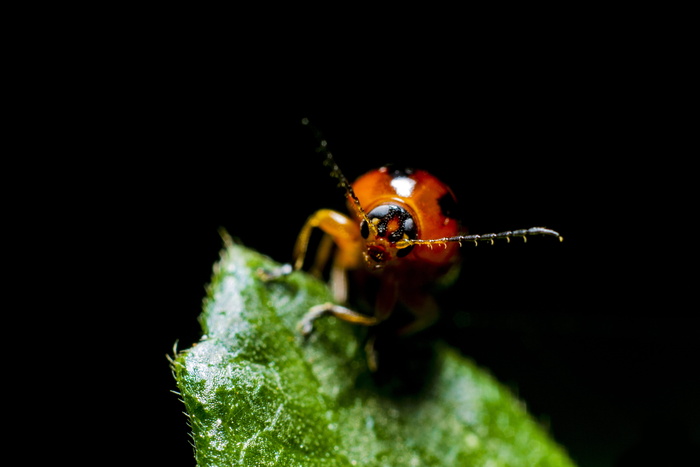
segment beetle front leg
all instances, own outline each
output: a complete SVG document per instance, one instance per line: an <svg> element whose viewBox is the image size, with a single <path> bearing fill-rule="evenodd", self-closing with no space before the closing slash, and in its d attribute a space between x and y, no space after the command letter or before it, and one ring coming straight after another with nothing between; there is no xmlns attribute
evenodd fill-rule
<svg viewBox="0 0 700 467"><path fill-rule="evenodd" d="M265 281L270 281L284 276L301 269L304 264L313 228L318 228L325 234L322 238L317 251L314 263L310 272L316 276L320 275L329 259L333 244L337 247L333 259L331 271L331 284L336 301L343 301L347 295L347 281L345 275L347 270L357 268L360 264L360 239L358 226L350 218L338 212L327 209L323 209L316 212L308 218L297 238L293 253L293 265L286 264L272 271L258 271L258 275Z"/></svg>
<svg viewBox="0 0 700 467"><path fill-rule="evenodd" d="M311 235L314 228L318 228L325 234L321 242L313 268L314 272L320 272L324 267L330 256L330 246L333 242L337 248L332 262L330 283L335 300L341 302L345 301L347 294L347 280L346 275L348 270L358 268L361 264L361 241L357 223L347 216L338 212L327 209L323 209L316 212L307 219L297 239L294 250L294 270L298 270L303 267ZM304 336L308 336L313 330L313 322L324 315L329 314L348 322L368 326L376 325L380 321L376 318L361 314L342 306L330 303L326 303L311 308L299 323L299 329Z"/></svg>
<svg viewBox="0 0 700 467"><path fill-rule="evenodd" d="M309 310L299 323L298 328L304 337L308 337L313 331L313 324L315 320L325 315L331 315L350 323L368 326L375 326L382 321L375 317L362 314L343 306L331 303L325 303L313 307Z"/></svg>
<svg viewBox="0 0 700 467"><path fill-rule="evenodd" d="M338 266L344 269L354 269L360 265L360 242L359 229L356 223L346 215L329 209L323 209L316 212L307 219L297 239L294 249L294 270L300 270L303 266L312 230L318 228L330 237L338 248L336 255ZM321 261L325 263L328 255L321 251ZM314 269L322 269L324 265L317 262Z"/></svg>

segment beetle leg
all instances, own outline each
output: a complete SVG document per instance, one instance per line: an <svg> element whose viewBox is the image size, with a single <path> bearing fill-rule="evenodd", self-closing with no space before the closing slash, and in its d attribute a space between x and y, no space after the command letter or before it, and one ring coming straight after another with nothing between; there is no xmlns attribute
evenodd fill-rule
<svg viewBox="0 0 700 467"><path fill-rule="evenodd" d="M291 264L284 264L279 267L272 270L266 270L261 268L256 271L257 275L262 281L267 282L275 280L290 274L294 271L293 270Z"/></svg>
<svg viewBox="0 0 700 467"><path fill-rule="evenodd" d="M359 231L355 222L347 216L336 211L326 209L322 209L311 215L304 225L297 239L294 250L294 269L298 270L302 268L306 254L312 230L318 228L331 237L337 246L336 260L339 261L339 266L345 269L350 269L358 267L360 258ZM322 251L321 255L328 255Z"/></svg>
<svg viewBox="0 0 700 467"><path fill-rule="evenodd" d="M324 269L325 268L331 253L334 242L332 237L328 234L324 234L318 246L315 257L313 266L309 271L311 274L317 277L322 277Z"/></svg>
<svg viewBox="0 0 700 467"><path fill-rule="evenodd" d="M439 308L434 298L430 295L426 293L417 294L408 297L404 302L417 318L397 331L399 335L404 336L414 334L429 327L437 321L439 314Z"/></svg>
<svg viewBox="0 0 700 467"><path fill-rule="evenodd" d="M307 251L312 230L317 227L325 234L321 241L312 272L320 273L327 262L330 255L333 242L337 246L330 272L330 284L335 300L343 303L347 297L347 279L346 274L348 269L354 269L360 266L360 235L356 223L352 219L345 215L329 209L322 209L310 216L304 225L297 239L294 250L294 269L298 270L302 268ZM303 335L308 336L313 330L313 321L326 314L330 314L348 322L369 326L375 325L380 321L376 318L361 314L342 306L328 303L312 307L299 323L299 327Z"/></svg>
<svg viewBox="0 0 700 467"><path fill-rule="evenodd" d="M396 306L399 294L399 284L396 278L387 270L382 278L382 279L376 298L374 309L374 315L381 321L387 319Z"/></svg>
<svg viewBox="0 0 700 467"><path fill-rule="evenodd" d="M330 272L329 285L335 301L341 303L346 302L348 293L348 283L347 270L338 264L337 259L334 259L333 265Z"/></svg>
<svg viewBox="0 0 700 467"><path fill-rule="evenodd" d="M366 326L373 326L378 324L382 321L375 317L362 314L343 306L331 303L326 303L312 307L299 323L298 327L302 334L306 337L310 335L313 331L313 322L317 319L325 315L329 314L349 323L358 324Z"/></svg>

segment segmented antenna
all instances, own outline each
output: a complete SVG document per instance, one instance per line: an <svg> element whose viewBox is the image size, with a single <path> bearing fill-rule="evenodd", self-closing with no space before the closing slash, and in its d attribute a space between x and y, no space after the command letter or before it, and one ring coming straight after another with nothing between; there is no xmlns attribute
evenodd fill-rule
<svg viewBox="0 0 700 467"><path fill-rule="evenodd" d="M511 238L520 237L526 242L528 236L541 235L554 236L558 238L560 242L563 241L563 237L556 231L542 227L534 227L532 228L477 235L464 235L434 239L404 239L396 242L396 247L400 249L406 248L413 245L427 245L432 247L434 245L445 245L449 242L456 242L462 245L462 242L473 242L476 246L480 242L487 241L494 245L494 239L504 239L509 243Z"/></svg>
<svg viewBox="0 0 700 467"><path fill-rule="evenodd" d="M327 142L320 131L315 126L311 124L308 118L302 118L301 123L309 128L313 133L318 143L317 152L321 153L325 156L324 165L331 168L330 175L338 180L338 186L344 189L347 195L352 201L358 213L367 224L373 234L377 235L377 228L370 220L364 210L350 183L338 166L333 156L327 147Z"/></svg>

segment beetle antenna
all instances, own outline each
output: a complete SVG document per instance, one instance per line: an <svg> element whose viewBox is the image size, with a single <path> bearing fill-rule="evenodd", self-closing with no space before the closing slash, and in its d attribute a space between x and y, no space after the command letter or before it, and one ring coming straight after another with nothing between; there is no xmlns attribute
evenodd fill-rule
<svg viewBox="0 0 700 467"><path fill-rule="evenodd" d="M353 189L351 184L345 176L337 164L332 154L327 147L327 142L320 130L310 123L309 118L302 118L301 123L312 131L318 143L317 152L321 153L325 156L324 165L328 166L331 170L330 175L338 180L338 186L344 189L348 197L352 200L356 210L372 231L376 235L376 226L370 220L362 207L360 202Z"/></svg>
<svg viewBox="0 0 700 467"><path fill-rule="evenodd" d="M478 235L464 235L434 239L404 239L397 242L396 247L400 249L406 248L413 245L425 245L432 246L436 244L441 245L445 245L450 242L456 242L462 245L462 242L472 242L477 245L481 242L488 242L493 245L495 239L504 239L509 243L511 238L518 237L522 238L525 243L528 236L543 235L557 237L561 243L563 237L556 231L542 227L533 227L533 228Z"/></svg>

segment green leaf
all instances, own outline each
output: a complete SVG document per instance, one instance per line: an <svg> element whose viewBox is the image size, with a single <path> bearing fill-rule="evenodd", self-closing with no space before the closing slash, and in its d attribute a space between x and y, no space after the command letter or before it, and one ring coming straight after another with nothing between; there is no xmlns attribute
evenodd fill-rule
<svg viewBox="0 0 700 467"><path fill-rule="evenodd" d="M449 347L416 338L392 342L394 363L387 365L385 360L375 376L368 371L363 345L367 330L330 317L318 319L315 333L305 342L295 327L309 307L332 299L324 284L301 271L267 283L259 278L258 269L272 270L280 266L260 254L229 242L214 272L200 320L204 333L200 343L178 354L172 365L190 422L196 459L200 466L479 466L573 466L566 454L527 413L522 403L487 373Z"/></svg>

